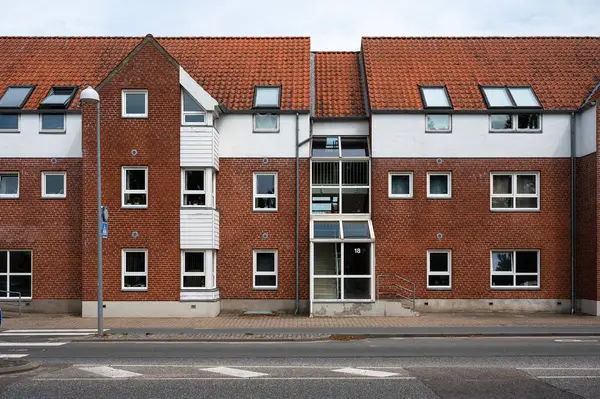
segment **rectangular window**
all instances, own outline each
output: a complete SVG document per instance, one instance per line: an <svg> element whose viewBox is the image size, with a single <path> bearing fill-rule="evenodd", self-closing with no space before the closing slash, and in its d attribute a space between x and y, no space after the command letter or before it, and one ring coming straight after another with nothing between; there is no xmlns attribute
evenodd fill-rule
<svg viewBox="0 0 600 399"><path fill-rule="evenodd" d="M517 131L541 131L541 114L537 113L525 113L516 115L517 121Z"/></svg>
<svg viewBox="0 0 600 399"><path fill-rule="evenodd" d="M277 178L278 176L276 172L255 172L253 175L253 211L277 211Z"/></svg>
<svg viewBox="0 0 600 399"><path fill-rule="evenodd" d="M19 174L16 172L12 172L8 173L3 171L0 175L0 198L19 198Z"/></svg>
<svg viewBox="0 0 600 399"><path fill-rule="evenodd" d="M20 114L0 114L0 132L19 132L19 126Z"/></svg>
<svg viewBox="0 0 600 399"><path fill-rule="evenodd" d="M40 123L41 127L40 132L58 132L60 133L65 132L65 114L40 114Z"/></svg>
<svg viewBox="0 0 600 399"><path fill-rule="evenodd" d="M535 211L540 209L539 195L540 189L539 172L521 173L508 173L500 172L491 174L491 209L498 211Z"/></svg>
<svg viewBox="0 0 600 399"><path fill-rule="evenodd" d="M42 172L42 198L66 198L67 183L66 182L66 172Z"/></svg>
<svg viewBox="0 0 600 399"><path fill-rule="evenodd" d="M147 291L148 266L148 256L147 249L122 249L122 291Z"/></svg>
<svg viewBox="0 0 600 399"><path fill-rule="evenodd" d="M182 169L182 206L206 206L205 178L205 174L204 170L192 169Z"/></svg>
<svg viewBox="0 0 600 399"><path fill-rule="evenodd" d="M515 106L521 108L539 108L540 104L536 96L531 87L508 87L511 96Z"/></svg>
<svg viewBox="0 0 600 399"><path fill-rule="evenodd" d="M436 199L446 199L452 197L452 193L451 172L427 172L427 198Z"/></svg>
<svg viewBox="0 0 600 399"><path fill-rule="evenodd" d="M278 258L278 254L277 250L271 250L257 249L253 251L253 289L277 289L277 278Z"/></svg>
<svg viewBox="0 0 600 399"><path fill-rule="evenodd" d="M181 288L185 289L206 288L205 251L182 251L182 267Z"/></svg>
<svg viewBox="0 0 600 399"><path fill-rule="evenodd" d="M508 92L505 87L482 87L483 96L488 108L510 108L515 107Z"/></svg>
<svg viewBox="0 0 600 399"><path fill-rule="evenodd" d="M450 108L452 107L448 93L445 86L420 86L421 95L423 102L423 108Z"/></svg>
<svg viewBox="0 0 600 399"><path fill-rule="evenodd" d="M280 108L281 98L281 87L277 86L255 86L253 108Z"/></svg>
<svg viewBox="0 0 600 399"><path fill-rule="evenodd" d="M148 167L122 167L122 207L127 208L147 208L148 204Z"/></svg>
<svg viewBox="0 0 600 399"><path fill-rule="evenodd" d="M257 133L275 133L279 132L279 115L270 113L262 114L256 113L253 117L253 131Z"/></svg>
<svg viewBox="0 0 600 399"><path fill-rule="evenodd" d="M491 252L491 287L495 289L536 289L540 287L539 283L540 267L540 250L495 250Z"/></svg>
<svg viewBox="0 0 600 399"><path fill-rule="evenodd" d="M451 114L426 114L426 132L451 132Z"/></svg>
<svg viewBox="0 0 600 399"><path fill-rule="evenodd" d="M32 252L28 251L0 250L0 297L9 297L13 298L18 297L20 292L21 298L32 298ZM10 293L5 291L12 291Z"/></svg>
<svg viewBox="0 0 600 399"><path fill-rule="evenodd" d="M202 107L186 90L182 88L182 122L183 125L199 125L204 124L205 120L206 112Z"/></svg>
<svg viewBox="0 0 600 399"><path fill-rule="evenodd" d="M148 90L122 90L122 118L148 118Z"/></svg>
<svg viewBox="0 0 600 399"><path fill-rule="evenodd" d="M388 184L389 190L388 194L390 198L401 198L399 199L413 198L413 172L391 172L388 174L389 178Z"/></svg>
<svg viewBox="0 0 600 399"><path fill-rule="evenodd" d="M427 250L427 289L451 289L451 250Z"/></svg>
<svg viewBox="0 0 600 399"><path fill-rule="evenodd" d="M12 86L7 88L7 89L3 95L0 99L0 108L8 108L21 109L26 103L34 88L33 86Z"/></svg>
<svg viewBox="0 0 600 399"><path fill-rule="evenodd" d="M514 131L513 118L513 114L493 114L489 116L490 120L490 131Z"/></svg>
<svg viewBox="0 0 600 399"><path fill-rule="evenodd" d="M40 108L55 108L64 109L68 108L76 94L78 87L74 86L54 86L50 91L47 96L40 104Z"/></svg>

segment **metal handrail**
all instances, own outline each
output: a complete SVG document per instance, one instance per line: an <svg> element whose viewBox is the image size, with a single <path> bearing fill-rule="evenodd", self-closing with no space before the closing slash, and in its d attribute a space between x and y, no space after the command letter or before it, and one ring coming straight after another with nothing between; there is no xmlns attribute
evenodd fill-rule
<svg viewBox="0 0 600 399"><path fill-rule="evenodd" d="M16 291L4 290L0 290L0 293L4 293L9 295L4 299L17 298L18 300L18 311L20 317L22 313L22 297L21 292ZM19 296L15 297L12 297L8 296L11 294L16 294ZM0 298L0 302L3 302L2 298L1 300Z"/></svg>
<svg viewBox="0 0 600 399"><path fill-rule="evenodd" d="M388 295L394 295L401 298L411 301L411 310L414 311L416 303L416 285L411 281L403 277L399 276L395 274L381 274L376 277L376 286L377 290L376 295L376 299L379 301L381 294ZM395 291L389 292L380 290L383 287L392 287L407 291L411 294L410 296L402 294L403 293ZM381 282L381 280L386 278L399 280L404 283L408 284L410 288L407 287L395 282Z"/></svg>

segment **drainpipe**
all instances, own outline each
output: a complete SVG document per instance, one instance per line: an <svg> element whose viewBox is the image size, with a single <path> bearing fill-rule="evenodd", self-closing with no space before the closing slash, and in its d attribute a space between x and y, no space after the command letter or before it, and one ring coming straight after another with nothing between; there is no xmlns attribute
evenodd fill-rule
<svg viewBox="0 0 600 399"><path fill-rule="evenodd" d="M576 247L576 135L576 121L575 113L571 112L571 122L570 126L571 130L571 189L571 314L574 314L576 310L576 253L575 255Z"/></svg>
<svg viewBox="0 0 600 399"><path fill-rule="evenodd" d="M295 141L295 154L296 158L295 162L296 184L295 183L296 189L296 202L295 200L296 205L295 228L295 284L296 291L295 304L295 314L299 314L299 144L299 113L296 113L296 117L295 124L296 122Z"/></svg>

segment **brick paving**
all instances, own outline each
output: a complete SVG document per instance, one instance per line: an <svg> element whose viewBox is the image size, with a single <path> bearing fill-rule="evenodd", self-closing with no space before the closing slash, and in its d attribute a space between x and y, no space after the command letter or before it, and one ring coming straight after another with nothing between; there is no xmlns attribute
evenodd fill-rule
<svg viewBox="0 0 600 399"><path fill-rule="evenodd" d="M323 317L311 318L304 316L281 315L273 316L244 316L233 314L223 314L215 318L105 318L104 323L106 328L120 329L137 328L162 329L192 328L197 329L269 329L292 328L296 329L325 328L375 328L398 327L468 327L533 326L600 326L600 318L592 316L578 315L536 314L502 314L496 313L474 314L459 313L423 314L413 317L350 317L328 318ZM22 314L22 316L7 314L3 320L2 328L14 329L43 328L96 328L96 319L69 315Z"/></svg>

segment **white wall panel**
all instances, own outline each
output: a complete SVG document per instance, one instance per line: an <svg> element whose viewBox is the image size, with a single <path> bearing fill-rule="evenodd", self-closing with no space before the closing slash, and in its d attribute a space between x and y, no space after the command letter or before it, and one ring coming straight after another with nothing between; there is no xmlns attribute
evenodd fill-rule
<svg viewBox="0 0 600 399"><path fill-rule="evenodd" d="M39 114L20 114L20 133L0 133L0 157L7 158L78 158L82 157L82 129L81 114L66 114L66 133L40 133L40 118Z"/></svg>
<svg viewBox="0 0 600 399"><path fill-rule="evenodd" d="M181 249L219 249L219 213L213 209L190 209L182 208L180 211L180 243Z"/></svg>
<svg viewBox="0 0 600 399"><path fill-rule="evenodd" d="M214 167L218 169L218 161L219 155L218 148L219 134L213 127L209 126L196 127L182 126L180 129L180 163L182 167L193 166L201 166Z"/></svg>
<svg viewBox="0 0 600 399"><path fill-rule="evenodd" d="M416 158L459 157L485 158L490 157L504 158L517 157L570 157L570 114L543 114L542 133L489 133L489 115L452 115L452 133L425 133L425 116L421 114L373 114L372 119L372 149L373 157L412 157Z"/></svg>
<svg viewBox="0 0 600 399"><path fill-rule="evenodd" d="M369 135L369 122L365 120L366 121L313 121L313 135L329 135L333 136L342 135Z"/></svg>
<svg viewBox="0 0 600 399"><path fill-rule="evenodd" d="M279 158L290 158L295 157L295 128L295 114L280 114L280 131L276 133L253 133L253 118L251 114L224 114L215 122L220 134L219 148L220 158L262 158L266 157ZM299 142L309 137L309 114L300 114L299 119ZM308 157L310 145L306 144L300 148L300 157Z"/></svg>
<svg viewBox="0 0 600 399"><path fill-rule="evenodd" d="M597 142L597 130L596 107L592 106L576 116L576 156L580 157L596 152Z"/></svg>

